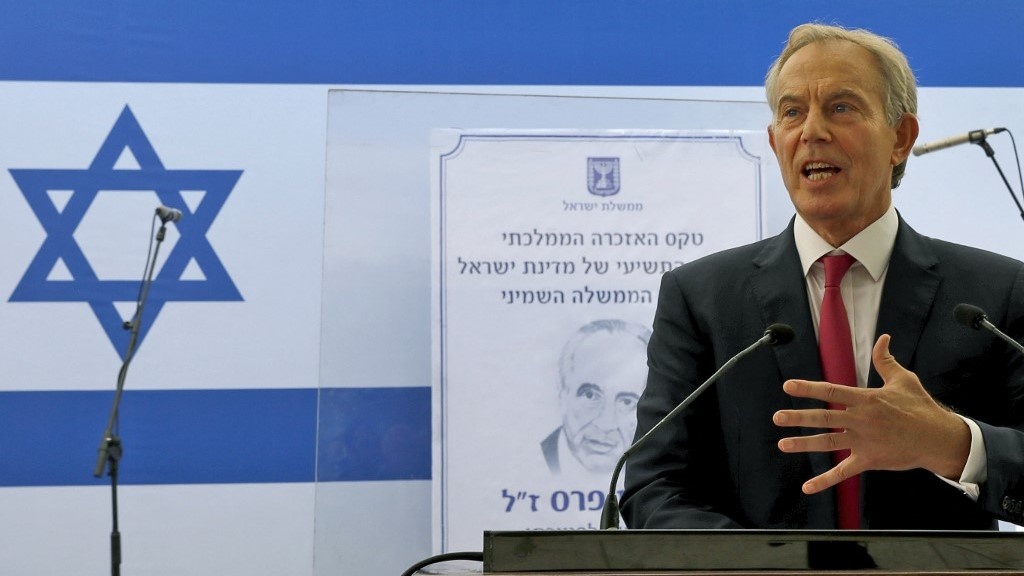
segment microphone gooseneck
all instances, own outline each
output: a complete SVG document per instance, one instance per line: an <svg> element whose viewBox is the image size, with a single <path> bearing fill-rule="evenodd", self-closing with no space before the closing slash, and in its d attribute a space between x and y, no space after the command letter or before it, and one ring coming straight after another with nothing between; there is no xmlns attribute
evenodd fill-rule
<svg viewBox="0 0 1024 576"><path fill-rule="evenodd" d="M967 143L980 143L984 141L988 135L1005 132L1007 128L990 128L975 130L962 134L933 141L915 146L912 151L915 156L917 156L959 145Z"/></svg>
<svg viewBox="0 0 1024 576"><path fill-rule="evenodd" d="M605 530L618 528L620 513L618 499L615 493L621 471L629 456L637 449L646 443L649 438L664 425L685 409L711 385L742 358L763 345L776 346L787 344L793 340L796 332L787 324L777 323L769 326L758 340L728 360L702 384L692 392L641 437L625 450L617 462L613 471L609 490L602 510L600 529Z"/></svg>

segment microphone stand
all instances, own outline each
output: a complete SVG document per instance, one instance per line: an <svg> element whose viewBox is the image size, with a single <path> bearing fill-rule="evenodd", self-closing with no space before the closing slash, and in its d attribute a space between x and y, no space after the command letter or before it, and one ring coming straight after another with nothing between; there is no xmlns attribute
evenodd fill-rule
<svg viewBox="0 0 1024 576"><path fill-rule="evenodd" d="M112 530L110 538L111 566L111 576L120 576L121 554L121 541L119 529L117 488L118 482L119 463L123 450L120 437L114 432L119 422L119 408L128 369L136 349L145 301L147 300L160 246L166 234L166 221L161 217L161 225L156 235L156 241L151 258L147 255L148 260L135 313L132 320L124 322L124 328L131 330L130 338L117 379L115 394L107 425L98 449L98 456L93 475L98 478L102 476L105 468L109 467L109 476L111 480L112 500Z"/></svg>
<svg viewBox="0 0 1024 576"><path fill-rule="evenodd" d="M1024 218L1024 208L1018 199L995 157L995 152L984 137L974 143L981 147L985 152L986 155L991 159L1008 190L1010 195L1017 207L1023 220Z"/></svg>

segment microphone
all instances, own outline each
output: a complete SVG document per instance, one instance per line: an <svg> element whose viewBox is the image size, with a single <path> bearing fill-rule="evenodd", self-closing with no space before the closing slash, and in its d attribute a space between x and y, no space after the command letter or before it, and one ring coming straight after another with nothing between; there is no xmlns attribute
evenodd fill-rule
<svg viewBox="0 0 1024 576"><path fill-rule="evenodd" d="M626 449L618 461L614 469L608 494L603 507L600 525L601 530L617 529L620 513L616 491L619 475L626 461L633 452L647 442L650 437L664 425L687 407L724 373L749 353L764 345L774 346L785 345L794 339L795 333L792 327L786 324L777 323L769 326L765 331L762 337L727 361L701 385L692 392L672 410L647 431L643 436Z"/></svg>
<svg viewBox="0 0 1024 576"><path fill-rule="evenodd" d="M954 317L956 321L966 326L976 330L983 328L990 331L1022 353L1024 355L1024 346L997 328L989 321L985 312L981 309L975 306L964 303L960 303L954 309Z"/></svg>
<svg viewBox="0 0 1024 576"><path fill-rule="evenodd" d="M182 216L182 212L179 210L162 206L158 206L155 211L156 214L164 225L168 222L176 222L180 220Z"/></svg>
<svg viewBox="0 0 1024 576"><path fill-rule="evenodd" d="M917 156L966 143L977 143L985 140L986 136L1006 131L1006 128L990 128L986 129L973 130L967 133L942 139L919 145L913 148L913 154Z"/></svg>

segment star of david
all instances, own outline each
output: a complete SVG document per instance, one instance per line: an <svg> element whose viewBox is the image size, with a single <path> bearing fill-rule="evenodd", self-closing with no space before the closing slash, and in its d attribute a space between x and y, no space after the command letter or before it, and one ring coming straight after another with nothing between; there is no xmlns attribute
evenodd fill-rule
<svg viewBox="0 0 1024 576"><path fill-rule="evenodd" d="M115 302L135 302L139 295L140 281L120 280L100 280L73 234L101 190L105 192L156 194L162 205L181 210L184 215L176 224L179 236L152 282L139 327L138 342L139 347L166 302L241 301L242 297L205 235L241 176L242 170L167 170L129 107L125 107L87 169L9 169L11 174L46 233L46 237L10 298L11 302L87 302L115 349L123 358L131 336L115 306ZM138 169L114 168L124 151L129 150L138 164ZM182 191L205 191L194 210L188 209ZM63 209L59 209L49 194L51 190L72 191ZM51 272L61 260L72 279L50 280ZM183 274L191 261L202 271L203 280L183 279Z"/></svg>

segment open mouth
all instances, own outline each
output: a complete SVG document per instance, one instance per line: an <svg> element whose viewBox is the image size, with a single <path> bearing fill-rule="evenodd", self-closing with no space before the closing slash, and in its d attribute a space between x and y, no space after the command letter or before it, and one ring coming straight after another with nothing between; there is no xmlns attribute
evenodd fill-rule
<svg viewBox="0 0 1024 576"><path fill-rule="evenodd" d="M822 181L827 179L840 172L840 168L824 162L810 162L804 166L803 173L805 177L812 181Z"/></svg>

